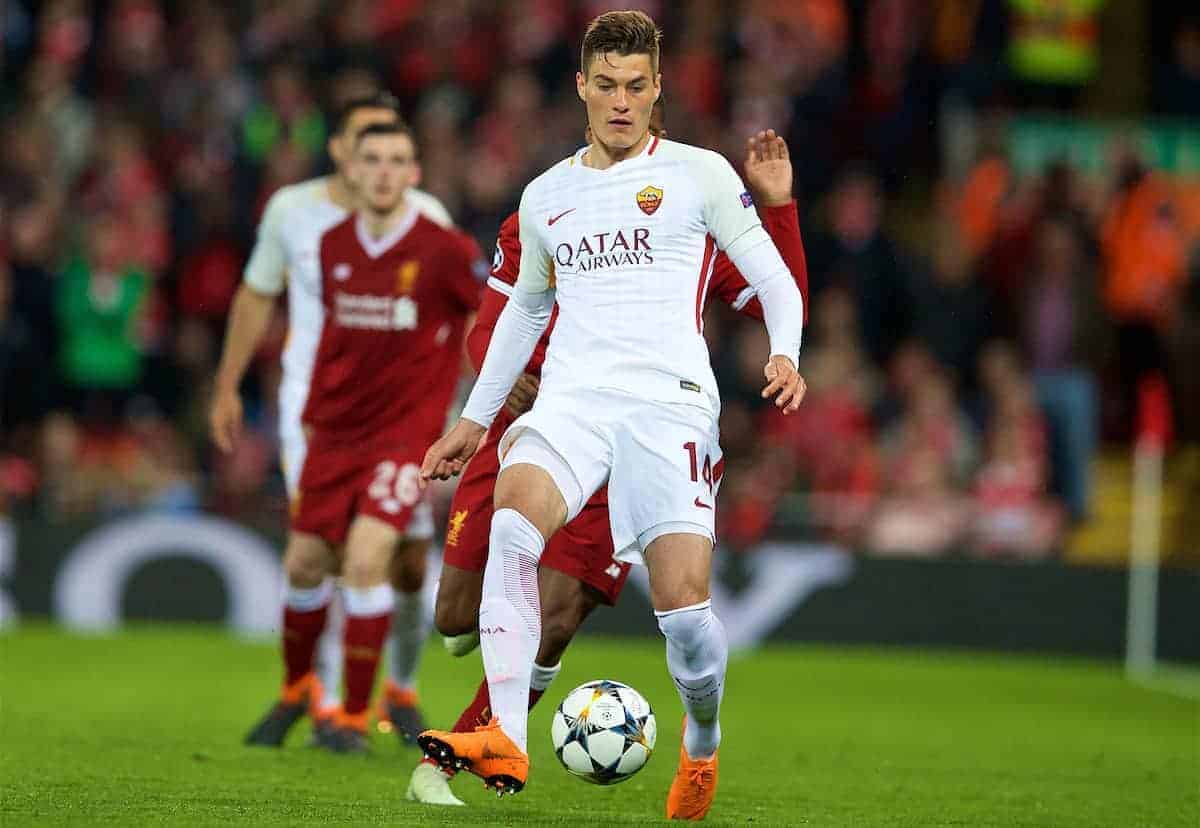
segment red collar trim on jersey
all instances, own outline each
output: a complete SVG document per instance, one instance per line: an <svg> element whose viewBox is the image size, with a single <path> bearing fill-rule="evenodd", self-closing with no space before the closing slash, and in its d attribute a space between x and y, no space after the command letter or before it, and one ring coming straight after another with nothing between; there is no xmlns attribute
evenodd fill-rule
<svg viewBox="0 0 1200 828"><path fill-rule="evenodd" d="M608 170L598 170L583 163L583 157L591 145L585 145L578 150L570 159L569 166L575 166L577 161L580 168L602 173ZM653 154L658 147L661 139L657 136L651 136L651 141L648 142L640 155L621 163L627 163L638 158L646 157Z"/></svg>
<svg viewBox="0 0 1200 828"><path fill-rule="evenodd" d="M355 225L356 236L363 249L371 259L377 258L394 246L411 230L419 217L419 211L410 204L406 212L397 225L391 232L378 239L372 239L367 230L365 220L361 213L356 216Z"/></svg>

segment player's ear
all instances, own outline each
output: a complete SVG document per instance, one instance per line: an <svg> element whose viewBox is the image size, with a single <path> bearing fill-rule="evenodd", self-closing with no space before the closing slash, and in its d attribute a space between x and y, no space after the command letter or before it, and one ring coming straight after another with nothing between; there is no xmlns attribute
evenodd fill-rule
<svg viewBox="0 0 1200 828"><path fill-rule="evenodd" d="M656 91L654 100L656 104L661 97L662 93L662 75L661 72L655 75L654 84Z"/></svg>
<svg viewBox="0 0 1200 828"><path fill-rule="evenodd" d="M577 71L576 75L577 93L580 100L586 102L586 76L581 72Z"/></svg>
<svg viewBox="0 0 1200 828"><path fill-rule="evenodd" d="M410 166L411 173L410 177L409 186L414 188L419 187L422 177L422 168L420 162L414 159Z"/></svg>
<svg viewBox="0 0 1200 828"><path fill-rule="evenodd" d="M337 166L342 164L344 159L342 158L340 134L335 133L327 140L327 153Z"/></svg>

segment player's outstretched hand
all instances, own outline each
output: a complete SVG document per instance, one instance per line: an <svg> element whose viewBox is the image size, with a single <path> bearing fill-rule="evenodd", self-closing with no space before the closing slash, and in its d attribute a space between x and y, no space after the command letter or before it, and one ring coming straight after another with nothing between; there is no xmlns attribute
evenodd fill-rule
<svg viewBox="0 0 1200 828"><path fill-rule="evenodd" d="M536 398L540 384L539 377L524 372L518 379L508 397L505 404L505 409L515 417L527 412L532 406Z"/></svg>
<svg viewBox="0 0 1200 828"><path fill-rule="evenodd" d="M769 207L786 205L792 200L793 171L786 142L771 129L754 134L747 140L747 155L744 166L745 179L756 202L763 206Z"/></svg>
<svg viewBox="0 0 1200 828"><path fill-rule="evenodd" d="M235 443L241 436L243 420L243 409L240 397L236 390L217 390L210 412L210 426L213 440L220 450L230 454Z"/></svg>
<svg viewBox="0 0 1200 828"><path fill-rule="evenodd" d="M427 486L430 479L444 480L459 474L476 451L487 431L483 426L465 418L460 418L451 430L432 445L426 453L420 471L419 485L423 489Z"/></svg>
<svg viewBox="0 0 1200 828"><path fill-rule="evenodd" d="M762 392L762 398L769 398L776 395L775 404L787 415L797 410L806 393L806 384L789 358L781 355L772 355L763 370L768 383Z"/></svg>

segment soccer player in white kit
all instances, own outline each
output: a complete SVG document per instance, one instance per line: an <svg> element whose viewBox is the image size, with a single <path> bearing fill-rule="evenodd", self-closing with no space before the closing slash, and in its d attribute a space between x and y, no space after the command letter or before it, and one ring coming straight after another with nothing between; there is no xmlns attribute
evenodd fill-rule
<svg viewBox="0 0 1200 828"><path fill-rule="evenodd" d="M282 188L270 198L259 226L257 238L231 313L209 418L214 440L223 451L232 451L242 426L243 413L238 387L268 327L278 295L287 290L289 329L282 360L283 375L279 390L279 432L283 470L289 497L295 499L307 449L306 436L301 423L324 317L318 247L322 234L345 219L353 205L354 193L347 173L351 152L359 133L371 125L397 123L400 107L393 95L382 93L348 102L340 112L328 148L337 172ZM285 687L278 703L247 737L248 743L279 746L293 724L308 711L315 716L317 743L336 749L338 742L329 723L340 704L342 656L340 614L334 605L321 638L317 686ZM283 566L289 575L284 610L310 612L331 605L335 590L327 554L306 536L290 533ZM410 685L429 629L420 593L398 589L386 656L389 681L390 699ZM397 581L410 584L422 582L425 550L435 531L431 511L427 502L417 509L406 540L412 548L397 555ZM437 224L448 227L454 222L436 197L412 187L406 193L407 202ZM388 704L398 735L412 739L421 726L417 707Z"/></svg>
<svg viewBox="0 0 1200 828"><path fill-rule="evenodd" d="M715 497L713 467L720 459L717 429L719 398L702 332L703 297L717 247L723 250L759 295L772 345L763 397L774 396L785 414L797 409L805 390L796 370L803 316L801 295L759 219L744 184L726 161L712 152L650 136L650 111L662 88L658 67L660 32L642 12L608 12L592 22L584 38L576 89L587 108L593 143L528 184L520 204L521 266L513 293L497 324L481 373L459 422L426 454L422 479L450 477L470 459L525 364L557 301L558 319L550 341L534 408L514 422L500 443L501 460L480 613L480 640L495 720L471 735L428 730L418 739L428 755L446 766L469 769L500 793L520 791L528 777L527 706L531 667L541 638L536 569L546 539L575 516L595 490L606 483L616 557L648 565L653 607L667 641L667 662L687 714L680 763L665 809L669 818L700 819L708 812L715 791L720 730L718 720L727 656L725 633L709 604Z"/></svg>

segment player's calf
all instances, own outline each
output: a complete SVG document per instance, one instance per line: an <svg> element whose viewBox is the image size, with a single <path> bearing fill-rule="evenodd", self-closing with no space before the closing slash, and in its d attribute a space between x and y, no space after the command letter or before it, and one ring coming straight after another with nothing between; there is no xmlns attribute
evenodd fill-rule
<svg viewBox="0 0 1200 828"><path fill-rule="evenodd" d="M361 731L365 733L368 707L382 651L388 632L395 603L394 591L387 579L391 552L397 539L395 530L378 519L360 515L352 525L346 545L343 594L346 619L343 637L345 696L343 711L349 722L362 722Z"/></svg>
<svg viewBox="0 0 1200 828"><path fill-rule="evenodd" d="M470 570L447 564L443 564L435 607L435 627L444 637L455 637L478 633L478 617L482 591L483 572Z"/></svg>
<svg viewBox="0 0 1200 828"><path fill-rule="evenodd" d="M539 598L541 604L542 632L535 667L548 664L557 665L570 642L588 616L600 603L599 597L588 587L575 577L543 565L539 568L538 577Z"/></svg>

